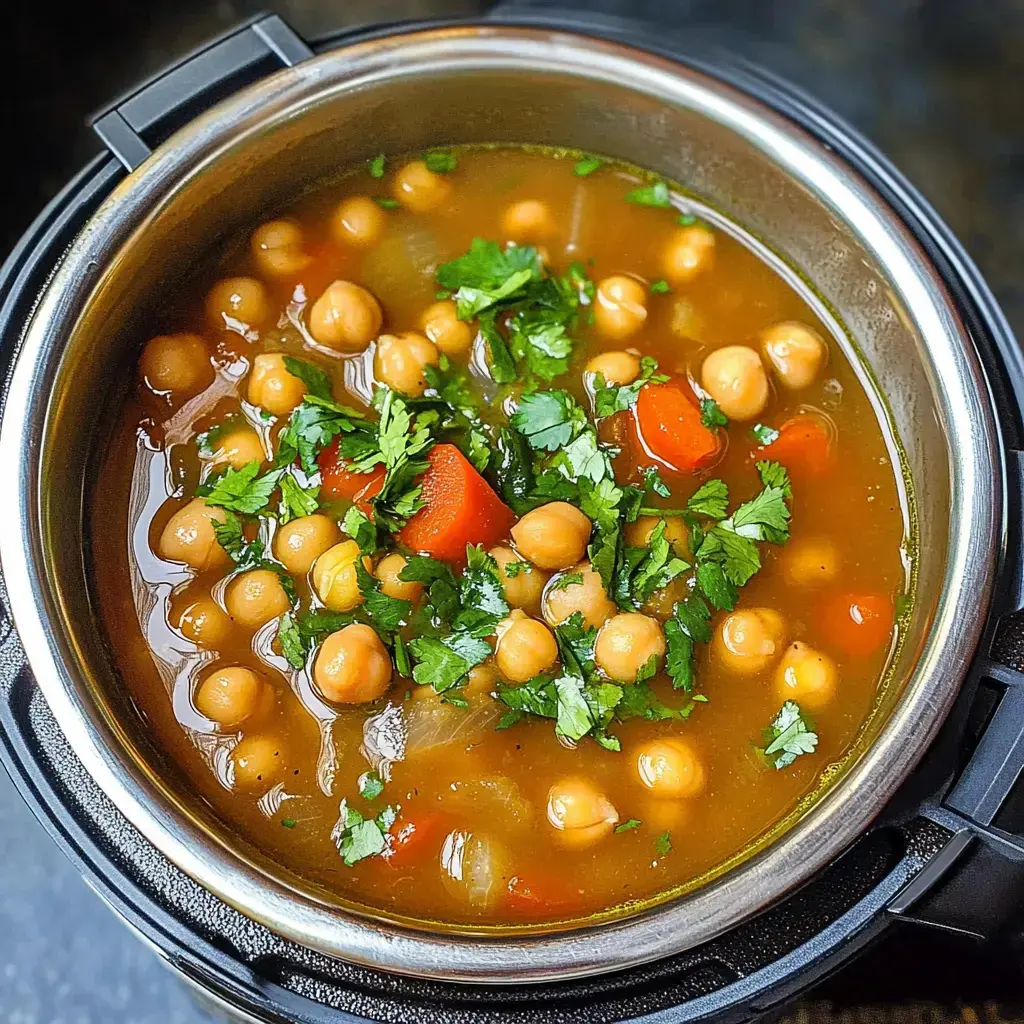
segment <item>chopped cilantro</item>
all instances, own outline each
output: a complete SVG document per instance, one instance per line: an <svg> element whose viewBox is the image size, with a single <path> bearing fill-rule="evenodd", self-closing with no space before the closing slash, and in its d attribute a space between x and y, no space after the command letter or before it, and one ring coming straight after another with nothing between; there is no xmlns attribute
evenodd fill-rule
<svg viewBox="0 0 1024 1024"><path fill-rule="evenodd" d="M707 397L700 400L701 415L701 419L704 426L710 429L721 427L728 427L729 421L714 399Z"/></svg>
<svg viewBox="0 0 1024 1024"><path fill-rule="evenodd" d="M659 855L665 855L673 850L670 831L666 830L655 839L655 852Z"/></svg>
<svg viewBox="0 0 1024 1024"><path fill-rule="evenodd" d="M574 174L579 177L585 177L590 175L599 169L604 165L605 161L596 157L584 157L575 163Z"/></svg>
<svg viewBox="0 0 1024 1024"><path fill-rule="evenodd" d="M311 515L316 512L319 507L319 484L303 488L292 474L287 473L280 478L281 499L280 508L280 521L283 525L294 519Z"/></svg>
<svg viewBox="0 0 1024 1024"><path fill-rule="evenodd" d="M550 591L554 592L564 590L573 585L583 584L583 576L582 572L573 572L571 573L566 573L556 578L550 585Z"/></svg>
<svg viewBox="0 0 1024 1024"><path fill-rule="evenodd" d="M624 822L618 825L614 829L614 833L621 834L638 828L642 823L639 819L631 818Z"/></svg>
<svg viewBox="0 0 1024 1024"><path fill-rule="evenodd" d="M280 823L283 827L291 829L295 827L297 823L296 819L290 818L283 818Z"/></svg>
<svg viewBox="0 0 1024 1024"><path fill-rule="evenodd" d="M384 783L379 774L375 771L368 771L359 776L357 783L360 794L365 800L372 801L379 797L384 792Z"/></svg>
<svg viewBox="0 0 1024 1024"><path fill-rule="evenodd" d="M663 279L659 279L652 282L649 289L651 293L658 294L665 294L670 293L671 289L667 281Z"/></svg>
<svg viewBox="0 0 1024 1024"><path fill-rule="evenodd" d="M307 394L303 401L293 412L285 428L278 437L278 453L274 464L279 467L290 466L298 456L303 471L310 476L318 471L317 455L340 434L358 434L364 446L372 448L375 425L369 422L362 413L329 399Z"/></svg>
<svg viewBox="0 0 1024 1024"><path fill-rule="evenodd" d="M661 477L657 468L653 466L643 468L644 484L645 488L651 490L661 497L666 498L671 497L671 491Z"/></svg>
<svg viewBox="0 0 1024 1024"><path fill-rule="evenodd" d="M671 199L669 189L666 183L659 181L652 185L638 187L629 192L625 197L628 202L639 205L651 207L671 207Z"/></svg>
<svg viewBox="0 0 1024 1024"><path fill-rule="evenodd" d="M343 800L341 804L339 820L334 827L331 837L342 856L344 864L349 867L364 859L381 853L386 847L386 836L396 817L394 808L387 808L375 819L367 819Z"/></svg>
<svg viewBox="0 0 1024 1024"><path fill-rule="evenodd" d="M495 559L482 548L467 546L467 566L459 580L459 599L463 609L455 617L453 623L457 629L468 631L479 637L493 635L496 625L508 614L509 609Z"/></svg>
<svg viewBox="0 0 1024 1024"><path fill-rule="evenodd" d="M289 664L298 669L303 668L310 653L326 636L358 620L356 613L336 613L323 610L316 610L300 617L292 612L284 613L279 622L277 636L282 652Z"/></svg>
<svg viewBox="0 0 1024 1024"><path fill-rule="evenodd" d="M404 582L417 582L425 585L427 594L427 605L430 613L443 623L450 623L460 611L459 585L450 568L442 562L427 556L412 556L398 576Z"/></svg>
<svg viewBox="0 0 1024 1024"><path fill-rule="evenodd" d="M779 438L779 431L765 424L758 423L750 430L753 436L760 446L764 447L772 444Z"/></svg>
<svg viewBox="0 0 1024 1024"><path fill-rule="evenodd" d="M503 250L496 242L474 238L468 251L456 259L440 266L436 274L438 283L452 292L457 304L459 319L468 319L493 306L516 295L528 283L540 277L540 265L536 250L529 246L514 246Z"/></svg>
<svg viewBox="0 0 1024 1024"><path fill-rule="evenodd" d="M697 219L694 215L687 213L680 213L676 219L677 223L682 226L691 226L697 223Z"/></svg>
<svg viewBox="0 0 1024 1024"><path fill-rule="evenodd" d="M527 575L531 573L533 569L530 563L525 561L519 561L515 562L510 562L505 564L501 571L507 579L513 579L522 574Z"/></svg>
<svg viewBox="0 0 1024 1024"><path fill-rule="evenodd" d="M341 523L343 531L357 543L362 555L371 555L377 550L377 532L374 524L361 509L353 504L346 512Z"/></svg>
<svg viewBox="0 0 1024 1024"><path fill-rule="evenodd" d="M283 470L275 470L259 476L261 466L258 461L254 461L239 469L230 468L213 483L205 497L206 505L218 506L246 515L254 515L264 510L269 503L271 495L278 486Z"/></svg>
<svg viewBox="0 0 1024 1024"><path fill-rule="evenodd" d="M426 153L424 157L424 162L429 170L436 174L447 174L452 172L456 169L458 162L455 155L447 151L438 150L434 150Z"/></svg>
<svg viewBox="0 0 1024 1024"><path fill-rule="evenodd" d="M598 631L596 627L586 627L581 612L577 611L555 627L555 634L563 662L588 679L594 671L594 653Z"/></svg>
<svg viewBox="0 0 1024 1024"><path fill-rule="evenodd" d="M657 374L658 364L654 357L644 356L640 359L641 369L640 375L633 382L623 385L607 385L599 374L595 380L594 407L596 419L603 419L616 413L626 411L635 405L640 391L646 383L663 383L669 380L667 376Z"/></svg>
<svg viewBox="0 0 1024 1024"><path fill-rule="evenodd" d="M616 719L624 721L634 718L643 718L649 721L686 720L692 712L696 696L679 708L669 707L659 700L652 689L645 682L623 687L623 696L615 710Z"/></svg>
<svg viewBox="0 0 1024 1024"><path fill-rule="evenodd" d="M510 425L526 438L532 448L540 450L555 451L566 446L578 430L585 426L587 422L585 413L568 392L557 390L529 393L522 397L516 410L510 418Z"/></svg>
<svg viewBox="0 0 1024 1024"><path fill-rule="evenodd" d="M818 743L818 736L811 729L797 702L789 700L784 703L778 714L766 730L764 736L765 746L763 752L776 769L782 769L792 764L800 754L813 753Z"/></svg>
<svg viewBox="0 0 1024 1024"><path fill-rule="evenodd" d="M374 197L374 201L381 207L387 210L396 209L399 205L398 201L389 197L380 196Z"/></svg>
<svg viewBox="0 0 1024 1024"><path fill-rule="evenodd" d="M491 653L491 647L486 641L464 633L454 633L442 638L419 637L409 641L408 647L417 662L413 670L413 680L422 685L431 685L440 694L455 686L477 665L486 659Z"/></svg>
<svg viewBox="0 0 1024 1024"><path fill-rule="evenodd" d="M396 634L394 640L394 649L395 667L401 677L405 678L410 678L412 673L412 666L406 643L400 634Z"/></svg>
<svg viewBox="0 0 1024 1024"><path fill-rule="evenodd" d="M332 400L332 386L330 376L321 368L310 362L285 355L283 361L287 372L301 380L306 387L309 394L319 398Z"/></svg>
<svg viewBox="0 0 1024 1024"><path fill-rule="evenodd" d="M379 581L368 572L361 558L356 560L355 565L359 589L364 599L362 607L378 629L386 633L393 633L408 622L412 609L412 602L392 597L383 592Z"/></svg>
<svg viewBox="0 0 1024 1024"><path fill-rule="evenodd" d="M720 520L726 516L728 504L728 488L724 481L717 479L713 479L705 482L687 501L686 510L692 514Z"/></svg>
<svg viewBox="0 0 1024 1024"><path fill-rule="evenodd" d="M649 538L647 550L635 565L628 582L629 606L638 610L656 590L660 590L690 568L690 563L673 555L671 545L665 537L666 527L665 519L657 523Z"/></svg>
<svg viewBox="0 0 1024 1024"><path fill-rule="evenodd" d="M376 179L384 177L386 160L385 154L381 153L369 161L369 172L371 176Z"/></svg>

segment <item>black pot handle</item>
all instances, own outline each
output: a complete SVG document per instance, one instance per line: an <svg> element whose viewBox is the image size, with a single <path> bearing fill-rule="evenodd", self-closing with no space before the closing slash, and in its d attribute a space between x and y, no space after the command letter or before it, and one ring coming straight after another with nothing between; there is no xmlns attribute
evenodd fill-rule
<svg viewBox="0 0 1024 1024"><path fill-rule="evenodd" d="M151 154L151 146L159 143L209 105L276 68L295 65L313 56L313 52L303 39L278 16L273 14L260 16L197 50L157 75L136 91L122 98L92 119L92 126L108 148L128 171L134 170Z"/></svg>

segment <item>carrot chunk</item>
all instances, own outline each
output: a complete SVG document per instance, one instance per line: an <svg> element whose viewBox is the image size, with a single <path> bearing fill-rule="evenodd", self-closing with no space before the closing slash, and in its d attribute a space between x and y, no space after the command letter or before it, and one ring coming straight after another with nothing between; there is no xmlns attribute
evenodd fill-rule
<svg viewBox="0 0 1024 1024"><path fill-rule="evenodd" d="M571 888L565 878L534 872L528 875L516 874L508 882L505 906L510 914L524 919L541 918L553 915L569 916L579 912L582 908L583 900L578 890Z"/></svg>
<svg viewBox="0 0 1024 1024"><path fill-rule="evenodd" d="M632 413L637 442L644 453L656 459L670 470L680 473L691 473L707 467L717 461L723 450L722 436L718 430L707 427L703 422L700 408L692 388L684 381L676 379L665 383L647 383L640 391Z"/></svg>
<svg viewBox="0 0 1024 1024"><path fill-rule="evenodd" d="M449 562L461 564L465 561L467 544L492 546L507 536L515 520L514 515L455 445L438 443L428 454L429 466L423 478L422 499L425 505L410 518L407 524L397 535L399 542L412 550Z"/></svg>
<svg viewBox="0 0 1024 1024"><path fill-rule="evenodd" d="M339 438L335 438L318 456L318 463L321 475L321 493L328 498L350 500L368 514L370 500L380 492L385 476L385 468L379 465L367 473L357 473L348 468L348 464L338 454Z"/></svg>
<svg viewBox="0 0 1024 1024"><path fill-rule="evenodd" d="M787 420L779 430L779 436L775 441L757 452L759 458L779 462L794 476L819 476L828 472L835 464L834 430L829 422L823 416L813 413L804 413Z"/></svg>
<svg viewBox="0 0 1024 1024"><path fill-rule="evenodd" d="M886 594L851 593L847 592L834 595L825 601L821 610L821 627L824 638L835 648L846 655L860 658L869 656L887 644L891 636L894 622L894 604Z"/></svg>

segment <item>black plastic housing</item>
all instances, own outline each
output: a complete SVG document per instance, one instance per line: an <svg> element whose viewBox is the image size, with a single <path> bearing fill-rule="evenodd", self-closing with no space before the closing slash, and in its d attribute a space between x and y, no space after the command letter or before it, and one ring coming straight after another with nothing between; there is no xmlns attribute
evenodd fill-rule
<svg viewBox="0 0 1024 1024"><path fill-rule="evenodd" d="M1002 426L1009 472L1008 527L999 573L1000 584L978 658L941 735L877 824L821 875L785 900L711 943L672 958L626 972L575 982L538 986L461 986L399 978L340 963L286 942L215 899L167 862L127 823L83 770L43 702L11 627L4 591L0 622L0 717L3 763L36 815L98 893L183 976L241 1019L268 1021L559 1021L582 1014L587 1021L745 1021L772 1012L846 961L900 918L987 937L1019 911L1024 890L1024 797L1014 789L1024 763L1024 633L1015 616L1024 606L1021 512L1024 501L1024 357L992 295L962 248L919 194L868 142L809 97L760 70L660 32L655 36L630 23L539 9L509 9L493 11L485 20L560 28L627 42L719 77L762 100L819 138L867 178L905 222L940 271L985 362ZM262 17L210 44L98 116L95 127L112 152L96 158L47 206L0 269L0 371L6 381L35 300L73 237L114 185L157 144L211 103L276 66L301 60L312 52L278 17ZM317 41L316 51L405 28L435 27L433 23L373 28Z"/></svg>

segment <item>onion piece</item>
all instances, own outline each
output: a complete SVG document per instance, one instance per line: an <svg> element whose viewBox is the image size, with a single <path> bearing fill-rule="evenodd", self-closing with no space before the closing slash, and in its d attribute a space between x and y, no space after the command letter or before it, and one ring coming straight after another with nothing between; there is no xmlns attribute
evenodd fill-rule
<svg viewBox="0 0 1024 1024"><path fill-rule="evenodd" d="M443 885L452 896L475 908L484 909L495 906L505 895L511 875L511 855L504 845L491 837L458 830L447 835L440 857Z"/></svg>

